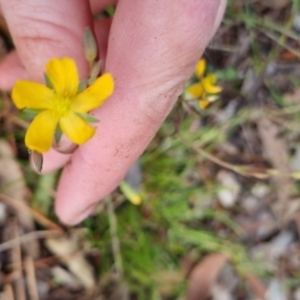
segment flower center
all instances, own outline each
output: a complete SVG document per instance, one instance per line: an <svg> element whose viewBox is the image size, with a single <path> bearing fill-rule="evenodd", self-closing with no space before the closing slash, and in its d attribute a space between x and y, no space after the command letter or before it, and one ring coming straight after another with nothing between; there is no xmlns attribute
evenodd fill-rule
<svg viewBox="0 0 300 300"><path fill-rule="evenodd" d="M51 107L54 112L61 117L69 112L71 104L71 99L68 97L61 96L56 94L53 99Z"/></svg>

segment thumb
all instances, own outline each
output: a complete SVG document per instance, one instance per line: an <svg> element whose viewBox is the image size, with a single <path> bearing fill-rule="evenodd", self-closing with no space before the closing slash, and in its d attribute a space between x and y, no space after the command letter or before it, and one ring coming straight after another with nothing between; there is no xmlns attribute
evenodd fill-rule
<svg viewBox="0 0 300 300"><path fill-rule="evenodd" d="M56 202L56 212L63 222L70 224L76 224L89 215L97 201L113 190L123 178L130 166L148 145L180 94L186 81L192 73L196 63L220 22L225 6L225 0L180 0L150 1L120 0L117 9L111 29L106 64L107 71L112 73L115 79L115 91L112 97L99 109L94 112L101 122L94 138L80 148L74 153L70 162L65 168L59 183Z"/></svg>

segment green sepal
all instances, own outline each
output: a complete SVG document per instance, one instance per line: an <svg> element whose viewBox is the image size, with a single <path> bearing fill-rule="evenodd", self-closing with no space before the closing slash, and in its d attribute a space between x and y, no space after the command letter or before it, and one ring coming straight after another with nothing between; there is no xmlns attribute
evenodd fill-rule
<svg viewBox="0 0 300 300"><path fill-rule="evenodd" d="M87 114L81 113L83 114L79 114L79 115L82 119L88 123L98 123L99 121L99 120L89 114Z"/></svg>
<svg viewBox="0 0 300 300"><path fill-rule="evenodd" d="M54 86L49 77L47 73L44 73L44 76L45 84L48 88L53 89L54 89Z"/></svg>
<svg viewBox="0 0 300 300"><path fill-rule="evenodd" d="M32 109L28 108L26 108L22 110L24 112L29 114L30 115L34 115L34 116L38 114L38 112L39 114L41 110Z"/></svg>
<svg viewBox="0 0 300 300"><path fill-rule="evenodd" d="M93 66L90 73L90 78L88 80L88 84L91 85L92 85L92 84L96 79L100 73L102 66L103 65L101 60L100 60L96 62Z"/></svg>
<svg viewBox="0 0 300 300"><path fill-rule="evenodd" d="M111 18L114 14L116 9L114 5L113 7L112 5L108 7L107 7L105 11L106 11L106 12Z"/></svg>
<svg viewBox="0 0 300 300"><path fill-rule="evenodd" d="M62 136L62 132L59 126L58 125L55 131L54 137L56 145L57 143L58 145L60 141Z"/></svg>
<svg viewBox="0 0 300 300"><path fill-rule="evenodd" d="M82 92L86 89L88 84L88 80L86 79L82 81L81 81L78 86L78 93Z"/></svg>

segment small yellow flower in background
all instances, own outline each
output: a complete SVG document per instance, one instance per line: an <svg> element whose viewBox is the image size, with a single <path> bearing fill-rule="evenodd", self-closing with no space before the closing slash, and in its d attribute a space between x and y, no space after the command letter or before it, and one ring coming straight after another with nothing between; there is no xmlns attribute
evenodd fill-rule
<svg viewBox="0 0 300 300"><path fill-rule="evenodd" d="M122 181L119 186L120 188L120 189L128 201L129 200L132 204L136 205L140 205L142 203L142 199L138 192L128 183L126 181Z"/></svg>
<svg viewBox="0 0 300 300"><path fill-rule="evenodd" d="M197 64L194 72L196 76L199 81L197 83L193 84L186 88L186 93L190 96L195 99L199 99L199 105L201 109L205 109L210 103L218 99L218 95L222 91L221 87L216 85L217 80L215 74L207 74L205 77L204 75L206 67L206 62L204 59L200 59Z"/></svg>
<svg viewBox="0 0 300 300"><path fill-rule="evenodd" d="M83 116L88 112L102 105L108 97L112 94L114 87L114 83L112 75L107 73L96 79L88 88L83 91L79 91L79 77L75 62L71 59L66 57L61 59L55 58L50 60L46 66L46 74L52 86L52 88L43 85L39 83L26 80L21 80L17 81L12 91L12 99L16 106L20 109L28 108L40 111L30 125L25 136L25 144L29 149L42 153L47 152L51 147L57 125L65 135L74 143L80 145L86 142L93 137L96 128L91 126L84 120Z"/></svg>

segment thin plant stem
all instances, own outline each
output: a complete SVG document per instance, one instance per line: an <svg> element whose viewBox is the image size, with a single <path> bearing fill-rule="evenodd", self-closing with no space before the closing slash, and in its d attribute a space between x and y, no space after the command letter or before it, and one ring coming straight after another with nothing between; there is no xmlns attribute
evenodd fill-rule
<svg viewBox="0 0 300 300"><path fill-rule="evenodd" d="M118 237L117 220L115 213L114 208L112 201L111 196L106 197L106 204L108 212L109 222L110 231L112 246L113 255L115 263L115 268L119 278L122 278L124 273L123 269L123 265L120 248L120 242Z"/></svg>

